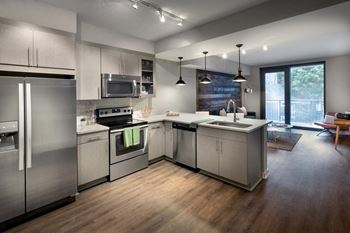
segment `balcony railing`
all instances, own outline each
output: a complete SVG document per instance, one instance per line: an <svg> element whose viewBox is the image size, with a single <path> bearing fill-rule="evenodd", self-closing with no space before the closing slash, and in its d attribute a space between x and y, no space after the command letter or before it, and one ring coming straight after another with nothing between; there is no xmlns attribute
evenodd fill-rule
<svg viewBox="0 0 350 233"><path fill-rule="evenodd" d="M301 126L312 126L314 121L322 121L324 116L324 104L323 100L315 99L310 99L308 100L291 100L291 124ZM276 122L285 122L285 100L266 100L266 119L272 120Z"/></svg>

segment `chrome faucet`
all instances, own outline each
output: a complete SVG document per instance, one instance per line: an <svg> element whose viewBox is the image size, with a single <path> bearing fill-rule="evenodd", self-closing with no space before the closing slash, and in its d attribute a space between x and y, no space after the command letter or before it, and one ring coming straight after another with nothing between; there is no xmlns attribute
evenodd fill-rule
<svg viewBox="0 0 350 233"><path fill-rule="evenodd" d="M227 108L226 112L228 113L230 109L230 105L232 102L234 115L233 122L237 122L239 119L236 115L236 109L237 107L235 102L231 99L228 101Z"/></svg>

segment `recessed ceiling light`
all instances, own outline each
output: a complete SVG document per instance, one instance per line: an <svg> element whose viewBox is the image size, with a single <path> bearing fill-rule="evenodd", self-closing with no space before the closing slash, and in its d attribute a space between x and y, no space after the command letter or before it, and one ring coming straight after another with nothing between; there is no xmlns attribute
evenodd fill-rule
<svg viewBox="0 0 350 233"><path fill-rule="evenodd" d="M263 48L264 51L267 51L268 50L268 46L266 45L264 45Z"/></svg>
<svg viewBox="0 0 350 233"><path fill-rule="evenodd" d="M246 54L246 50L243 49L242 52L243 56L244 55Z"/></svg>
<svg viewBox="0 0 350 233"><path fill-rule="evenodd" d="M227 54L223 54L222 57L223 59L227 59Z"/></svg>

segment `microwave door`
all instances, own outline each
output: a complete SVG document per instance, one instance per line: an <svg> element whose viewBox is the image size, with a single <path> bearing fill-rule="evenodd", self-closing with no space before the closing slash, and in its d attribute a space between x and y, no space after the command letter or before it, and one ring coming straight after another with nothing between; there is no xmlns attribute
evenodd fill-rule
<svg viewBox="0 0 350 233"><path fill-rule="evenodd" d="M134 95L134 83L129 81L109 81L107 87L107 97L130 97Z"/></svg>

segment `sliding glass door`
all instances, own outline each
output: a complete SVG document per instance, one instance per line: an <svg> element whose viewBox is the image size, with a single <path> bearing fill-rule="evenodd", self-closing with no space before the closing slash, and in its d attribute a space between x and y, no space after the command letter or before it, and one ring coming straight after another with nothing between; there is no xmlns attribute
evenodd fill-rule
<svg viewBox="0 0 350 233"><path fill-rule="evenodd" d="M286 76L284 71L283 70L279 71L273 71L264 73L265 81L265 107L266 119L274 121L274 122L283 123L285 122L286 105L285 98L285 80Z"/></svg>
<svg viewBox="0 0 350 233"><path fill-rule="evenodd" d="M324 61L319 63L314 63L267 68L261 68L262 106L262 117L275 122L289 124L300 127L314 127L313 122L322 120L324 116L325 96L325 65Z"/></svg>

